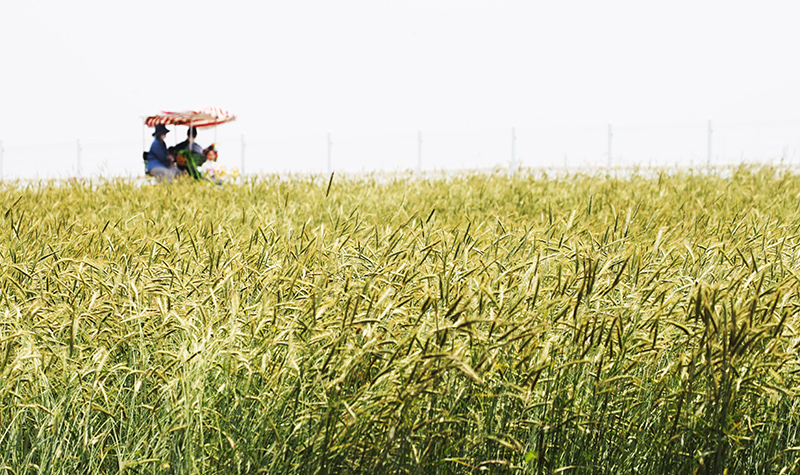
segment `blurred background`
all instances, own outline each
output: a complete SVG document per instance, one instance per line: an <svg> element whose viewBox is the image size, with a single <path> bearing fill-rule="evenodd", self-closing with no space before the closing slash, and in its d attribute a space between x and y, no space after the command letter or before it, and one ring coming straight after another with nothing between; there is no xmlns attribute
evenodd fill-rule
<svg viewBox="0 0 800 475"><path fill-rule="evenodd" d="M79 1L34 0L0 3L0 144L3 178L143 175L141 152L150 146L152 131L141 124L149 114L217 106L237 114L237 121L199 132L200 144L219 143L220 164L246 173L489 169L499 167L550 167L704 166L746 162L800 164L800 65L795 50L800 41L800 1L676 1L665 3L625 1L407 0L403 2L355 0L299 0L291 2L145 1L126 4L87 0ZM185 127L168 134L168 144L185 139Z"/></svg>

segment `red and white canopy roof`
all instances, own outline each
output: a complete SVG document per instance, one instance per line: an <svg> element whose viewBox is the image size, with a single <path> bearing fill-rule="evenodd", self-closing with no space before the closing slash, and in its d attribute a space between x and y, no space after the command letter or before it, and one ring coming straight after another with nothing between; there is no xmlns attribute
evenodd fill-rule
<svg viewBox="0 0 800 475"><path fill-rule="evenodd" d="M169 112L163 111L157 115L150 116L145 119L145 124L149 127L154 127L158 124L169 125L183 125L187 126L191 125L200 128L212 126L236 120L236 116L223 109L215 107L207 107L200 110L194 111Z"/></svg>

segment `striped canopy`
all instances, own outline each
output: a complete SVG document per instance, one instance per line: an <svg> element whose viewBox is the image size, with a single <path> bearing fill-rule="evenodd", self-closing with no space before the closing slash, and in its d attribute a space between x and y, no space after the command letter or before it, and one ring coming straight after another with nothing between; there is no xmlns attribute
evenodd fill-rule
<svg viewBox="0 0 800 475"><path fill-rule="evenodd" d="M194 111L170 112L163 111L157 115L150 116L145 119L145 125L149 127L154 127L158 124L169 125L183 125L187 126L192 125L199 128L212 126L236 120L236 116L225 110L215 107L207 107L200 110Z"/></svg>

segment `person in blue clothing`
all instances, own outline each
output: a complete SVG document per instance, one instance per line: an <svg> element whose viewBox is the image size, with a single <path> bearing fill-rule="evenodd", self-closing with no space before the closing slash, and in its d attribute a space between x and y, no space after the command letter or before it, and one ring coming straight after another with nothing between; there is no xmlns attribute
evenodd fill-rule
<svg viewBox="0 0 800 475"><path fill-rule="evenodd" d="M147 155L145 171L147 175L155 177L159 181L167 180L171 182L178 172L173 165L174 161L170 156L164 139L169 130L162 124L157 124L154 133L152 134L155 138Z"/></svg>

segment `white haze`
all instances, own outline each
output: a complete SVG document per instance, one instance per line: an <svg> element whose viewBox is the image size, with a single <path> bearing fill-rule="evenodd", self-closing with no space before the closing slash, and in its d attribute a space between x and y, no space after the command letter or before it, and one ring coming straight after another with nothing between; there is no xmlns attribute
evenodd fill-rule
<svg viewBox="0 0 800 475"><path fill-rule="evenodd" d="M630 162L646 163L668 141L675 159L704 159L707 121L731 124L729 144L734 144L737 124L771 123L782 130L774 146L800 148L800 62L798 58L800 2L790 1L593 1L347 0L130 2L33 0L0 4L0 139L3 143L4 176L53 176L74 171L76 140L81 139L86 173L141 174L141 150L151 139L140 118L162 110L180 110L215 105L237 113L238 121L219 127L215 134L230 165L239 166L241 136L245 138L248 170L324 170L330 132L336 168L362 170L415 168L418 155L417 133L422 130L425 165L432 168L492 166L508 162L511 126L519 129L516 153L530 164L563 160L561 143L590 144L593 152L577 152L575 160L595 164L606 151L607 124L615 124L615 147ZM634 134L641 124L662 125L667 131L647 142L651 128ZM201 142L214 141L214 131L201 131ZM495 152L475 152L489 142L497 144ZM537 150L533 144L556 140L549 148ZM769 132L753 139L767 143ZM624 149L638 140L637 152ZM777 148L766 148L763 153L775 155ZM170 135L180 139L185 129Z"/></svg>

